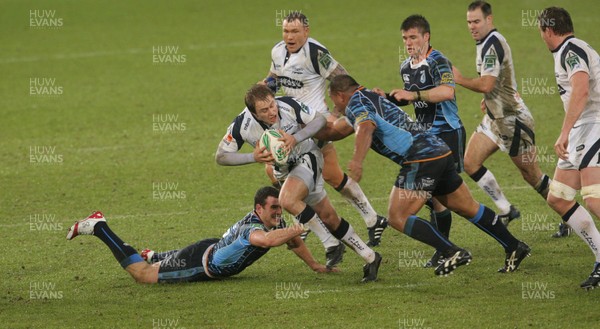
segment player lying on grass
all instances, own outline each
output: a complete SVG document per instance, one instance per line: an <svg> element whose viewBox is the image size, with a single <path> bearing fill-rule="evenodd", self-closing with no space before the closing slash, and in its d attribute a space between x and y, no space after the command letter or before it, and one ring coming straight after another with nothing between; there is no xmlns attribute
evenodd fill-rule
<svg viewBox="0 0 600 329"><path fill-rule="evenodd" d="M357 183L361 179L363 162L370 148L400 165L400 171L390 195L388 219L391 226L397 230L442 252L445 260L435 268L435 273L439 275L448 274L458 266L469 263L471 256L469 252L456 246L429 223L415 215L430 197L435 197L447 208L466 218L501 244L506 253L505 266L498 271L503 273L515 271L521 262L530 253L530 248L524 243L515 238L499 220L497 215L490 209L474 200L468 188L456 171L450 149L441 139L428 131L424 131L420 125L411 121L407 114L386 99L362 87L351 76L342 75L334 77L329 87L330 97L339 111L345 113L346 117L338 119L333 125L329 125L319 133L319 137L335 140L339 140L356 132L354 153L349 165L350 171Z"/></svg>
<svg viewBox="0 0 600 329"><path fill-rule="evenodd" d="M182 249L154 255L154 260L160 260L151 264L147 263L135 249L121 240L109 227L101 212L96 212L85 219L77 221L68 231L67 239L71 240L79 235L95 235L107 245L120 265L139 283L169 283L203 281L223 278L238 274L268 252L270 248L285 244L315 272L327 272L332 271L316 261L299 236L305 230L298 224L287 227L281 217L282 211L278 197L279 191L271 186L258 189L254 197L254 210L228 229L220 240L215 238L201 240Z"/></svg>
<svg viewBox="0 0 600 329"><path fill-rule="evenodd" d="M375 281L381 261L381 256L370 248L364 242L355 232L351 224L337 214L326 193L322 173L324 160L320 149L312 138L326 123L324 116L291 97L275 97L271 89L264 85L256 84L249 89L245 96L246 108L233 120L216 152L216 160L218 164L231 166L255 163L268 163L275 164L272 154L258 144L259 140L266 129L278 129L282 135L282 140L288 152L287 163L274 165L274 176L282 183L280 198L282 207L304 225L320 218L334 237L343 242L361 257L366 263L363 268L363 282ZM243 153L239 152L245 141L255 148L252 153Z"/></svg>

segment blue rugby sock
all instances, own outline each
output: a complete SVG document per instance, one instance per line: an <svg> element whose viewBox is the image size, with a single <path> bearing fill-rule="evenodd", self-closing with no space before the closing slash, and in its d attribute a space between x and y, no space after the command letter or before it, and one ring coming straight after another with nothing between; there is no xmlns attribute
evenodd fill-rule
<svg viewBox="0 0 600 329"><path fill-rule="evenodd" d="M431 223L413 215L408 218L404 226L404 233L412 238L429 245L440 251L445 252L451 249L454 250L458 248L431 225Z"/></svg>
<svg viewBox="0 0 600 329"><path fill-rule="evenodd" d="M495 239L502 245L506 253L514 250L518 247L519 240L515 238L501 222L497 220L496 215L493 211L482 204L480 204L479 210L475 217L468 219L481 230Z"/></svg>
<svg viewBox="0 0 600 329"><path fill-rule="evenodd" d="M110 249L116 259L124 269L131 264L144 261L134 248L122 241L108 226L106 222L97 222L94 228L94 235L103 241Z"/></svg>

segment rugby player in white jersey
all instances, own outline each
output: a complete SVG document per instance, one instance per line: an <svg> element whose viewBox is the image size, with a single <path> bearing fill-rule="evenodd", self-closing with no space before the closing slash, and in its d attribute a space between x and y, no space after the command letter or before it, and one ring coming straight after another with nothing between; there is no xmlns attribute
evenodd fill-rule
<svg viewBox="0 0 600 329"><path fill-rule="evenodd" d="M534 119L518 93L511 50L505 39L494 27L491 5L484 1L475 1L468 6L467 17L468 27L473 38L477 43L477 52L476 61L479 78L465 78L457 68L453 68L454 78L457 83L470 90L483 94L481 108L484 113L484 118L468 142L464 162L465 171L493 200L499 210L501 220L506 224L520 216L520 212L507 200L493 174L482 164L493 154L499 150L507 152L515 166L519 169L524 180L536 190L545 200L548 194L550 182L549 176L541 172L536 155L534 128ZM553 236L558 237L569 235L567 227Z"/></svg>
<svg viewBox="0 0 600 329"><path fill-rule="evenodd" d="M366 245L347 221L337 215L326 194L322 176L323 156L312 136L327 124L325 117L294 98L286 96L275 98L271 89L261 84L256 84L245 95L246 108L233 120L216 152L216 162L221 165L241 165L255 163L274 164L272 155L257 143L265 129L277 129L283 135L282 139L288 152L288 163L274 165L274 175L282 184L279 200L282 207L302 224L306 224L320 218L334 237L343 242L365 260L363 282L375 281L381 260L381 256ZM252 153L243 153L239 152L245 141L255 148Z"/></svg>
<svg viewBox="0 0 600 329"><path fill-rule="evenodd" d="M329 122L335 121L337 115L332 115L329 111L325 101L326 81L340 74L348 74L342 65L335 60L324 46L308 36L310 31L308 21L305 15L299 12L292 12L283 20L283 40L274 46L271 52L271 66L269 74L263 82L272 87L279 86L285 95L294 97L325 116ZM376 246L380 243L382 232L387 226L387 219L378 215L371 205L358 183L343 172L339 165L336 150L331 142L319 142L324 158L323 177L326 182L340 193L344 199L354 206L363 218L368 229L369 239L368 246Z"/></svg>
<svg viewBox="0 0 600 329"><path fill-rule="evenodd" d="M538 18L541 37L553 55L555 64L554 69L560 95L566 114L564 118L560 134L554 146L555 151L559 158L547 202L591 249L595 255L594 268L588 279L581 283L581 288L588 289L600 286L600 234L589 212L575 200L577 190L581 190L581 195L587 207L596 217L600 217L600 56L590 45L574 36L573 24L569 14L564 8L548 7L541 12Z"/></svg>

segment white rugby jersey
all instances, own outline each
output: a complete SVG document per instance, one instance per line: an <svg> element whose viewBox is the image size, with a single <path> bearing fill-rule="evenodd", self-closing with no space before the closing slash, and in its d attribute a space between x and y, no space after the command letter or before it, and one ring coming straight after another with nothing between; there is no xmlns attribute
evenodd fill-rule
<svg viewBox="0 0 600 329"><path fill-rule="evenodd" d="M275 97L279 111L279 120L271 126L269 126L255 118L247 107L235 118L228 128L227 132L220 143L218 152L229 153L234 153L239 151L245 142L249 143L253 147L255 147L264 131L267 129L280 129L291 135L302 129L302 125L309 123L316 117L317 113L304 104L288 96ZM288 164L293 164L302 154L319 149L311 137L298 143L290 153L288 157ZM287 166L278 166L278 172L287 174Z"/></svg>
<svg viewBox="0 0 600 329"><path fill-rule="evenodd" d="M569 36L564 40L562 44L552 51L555 62L555 74L560 96L563 102L565 112L567 111L572 89L569 82L573 74L581 71L586 72L589 76L589 95L587 103L581 115L574 125L577 126L587 123L596 123L600 122L600 58L598 54L592 47L582 40L578 39L573 36Z"/></svg>
<svg viewBox="0 0 600 329"><path fill-rule="evenodd" d="M326 83L326 79L336 67L338 63L324 46L312 38L308 38L307 41L298 52L290 54L287 50L285 42L281 41L272 48L271 55L272 61L270 71L279 77L279 81L286 96L291 96L306 104L312 109L323 114L327 117L329 115L327 105L325 101Z"/></svg>
<svg viewBox="0 0 600 329"><path fill-rule="evenodd" d="M494 87L491 92L483 94L488 113L492 119L502 118L506 116L515 115L519 109L527 109L518 92L512 57L511 50L505 38L494 28L484 39L477 42L476 49L477 49L476 68L480 76L492 76L496 77L496 82Z"/></svg>

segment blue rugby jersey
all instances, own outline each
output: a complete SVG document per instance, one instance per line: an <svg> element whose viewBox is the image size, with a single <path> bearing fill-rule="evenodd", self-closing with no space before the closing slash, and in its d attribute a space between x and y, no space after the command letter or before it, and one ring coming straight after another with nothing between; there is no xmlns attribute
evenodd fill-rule
<svg viewBox="0 0 600 329"><path fill-rule="evenodd" d="M400 76L404 83L404 89L411 92L428 90L440 85L446 85L455 87L452 71L452 63L440 52L430 47L426 59L416 64L411 63L412 58L409 58L402 63L400 69ZM437 103L421 101L415 101L413 104L415 111L417 121L423 123L433 134L437 134L458 129L463 126L458 114L458 110L455 97L454 99Z"/></svg>
<svg viewBox="0 0 600 329"><path fill-rule="evenodd" d="M244 218L233 225L227 230L219 242L215 244L208 257L208 266L210 274L219 277L228 277L239 273L252 264L270 250L270 248L263 248L251 245L249 239L252 232L256 230L269 231L254 212L250 212ZM283 219L275 229L279 229L287 227Z"/></svg>
<svg viewBox="0 0 600 329"><path fill-rule="evenodd" d="M371 149L380 154L399 164L411 162L426 161L445 156L451 153L444 141L427 131L422 131L420 123L413 122L405 112L386 99L371 91L360 87L351 97L346 109L346 120L356 130L359 124L369 121L376 126L372 140Z"/></svg>

